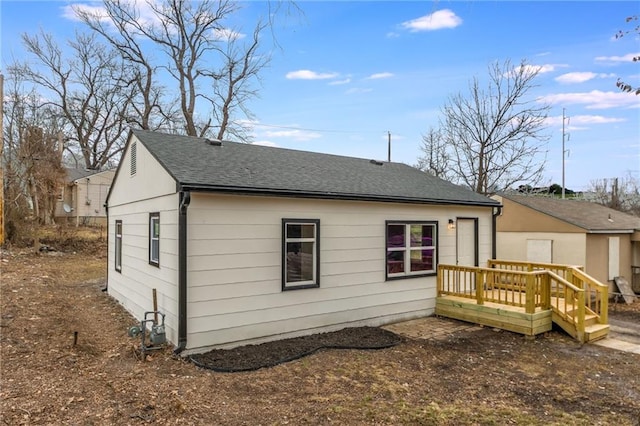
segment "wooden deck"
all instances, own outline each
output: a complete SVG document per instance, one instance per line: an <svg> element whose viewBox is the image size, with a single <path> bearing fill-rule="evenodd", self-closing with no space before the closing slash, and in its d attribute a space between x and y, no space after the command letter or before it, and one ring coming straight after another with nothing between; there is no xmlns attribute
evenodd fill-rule
<svg viewBox="0 0 640 426"><path fill-rule="evenodd" d="M554 322L579 341L586 342L606 337L610 328L607 322L607 288L584 273L580 268L564 265L551 265L491 260L490 268L465 267L449 265L440 265L438 271L438 294L435 311L437 315L507 330L530 336L534 336L551 330Z"/></svg>
<svg viewBox="0 0 640 426"><path fill-rule="evenodd" d="M446 317L502 329L531 336L550 331L552 327L552 319L551 310L539 308L533 313L526 313L524 307L514 306L491 302L486 302L479 305L476 300L457 296L446 295L436 298L435 314Z"/></svg>

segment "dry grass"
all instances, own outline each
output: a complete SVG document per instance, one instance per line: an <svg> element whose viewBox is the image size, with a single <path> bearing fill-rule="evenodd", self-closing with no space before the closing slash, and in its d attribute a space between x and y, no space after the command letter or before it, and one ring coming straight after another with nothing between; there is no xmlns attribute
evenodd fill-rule
<svg viewBox="0 0 640 426"><path fill-rule="evenodd" d="M138 322L103 292L105 269L104 243L97 238L77 246L92 247L89 251L40 254L20 250L3 251L1 285L1 360L0 417L3 424L19 425L60 424L104 425L156 424L212 425L302 425L306 424L383 425L496 425L517 424L540 425L638 425L640 421L640 356L591 345L580 346L562 333L552 332L531 342L515 334L484 329L458 333L443 341L410 340L396 347L375 351L349 350L324 350L299 360L259 371L229 374L206 371L172 357L170 349L154 353L145 363L138 360L134 348L140 343L127 337L126 328ZM78 332L78 343L73 346L73 332Z"/></svg>

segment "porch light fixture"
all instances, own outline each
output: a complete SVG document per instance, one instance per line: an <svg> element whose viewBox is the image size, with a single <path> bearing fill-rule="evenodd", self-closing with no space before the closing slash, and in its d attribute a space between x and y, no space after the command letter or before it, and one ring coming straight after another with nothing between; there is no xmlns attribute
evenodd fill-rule
<svg viewBox="0 0 640 426"><path fill-rule="evenodd" d="M449 219L448 222L448 229L450 230L454 230L456 227L455 223L453 219Z"/></svg>

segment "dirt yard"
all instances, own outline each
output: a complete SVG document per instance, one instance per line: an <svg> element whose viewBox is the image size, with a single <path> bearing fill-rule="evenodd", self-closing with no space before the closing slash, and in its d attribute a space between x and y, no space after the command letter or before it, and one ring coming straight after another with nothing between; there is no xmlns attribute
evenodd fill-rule
<svg viewBox="0 0 640 426"><path fill-rule="evenodd" d="M458 333L445 340L403 340L395 346L376 350L327 349L277 366L248 372L222 373L202 369L187 361L174 359L170 349L155 352L145 361L140 361L136 349L140 342L127 336L127 328L138 323L103 292L106 269L103 242L65 246L58 251L38 254L19 250L3 251L1 262L1 359L0 420L8 425L62 424L85 425L181 424L194 425L376 424L457 425L549 424L566 425L640 425L640 356L593 345L581 346L556 330L529 342L517 334L487 329ZM619 307L612 314L640 322L640 302L630 307ZM366 338L352 330L351 341Z"/></svg>

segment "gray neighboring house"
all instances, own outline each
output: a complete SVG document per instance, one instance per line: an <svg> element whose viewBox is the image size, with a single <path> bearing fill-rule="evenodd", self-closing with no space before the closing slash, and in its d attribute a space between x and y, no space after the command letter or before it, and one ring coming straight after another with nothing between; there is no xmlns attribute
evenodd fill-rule
<svg viewBox="0 0 640 426"><path fill-rule="evenodd" d="M166 314L167 337L179 353L201 352L214 347L230 347L361 325L374 326L434 314L437 285L438 263L484 265L492 255L498 202L446 182L403 164L143 131L131 132L107 199L109 235L108 262L108 292L138 319L152 309L152 293L155 288L159 310Z"/></svg>

